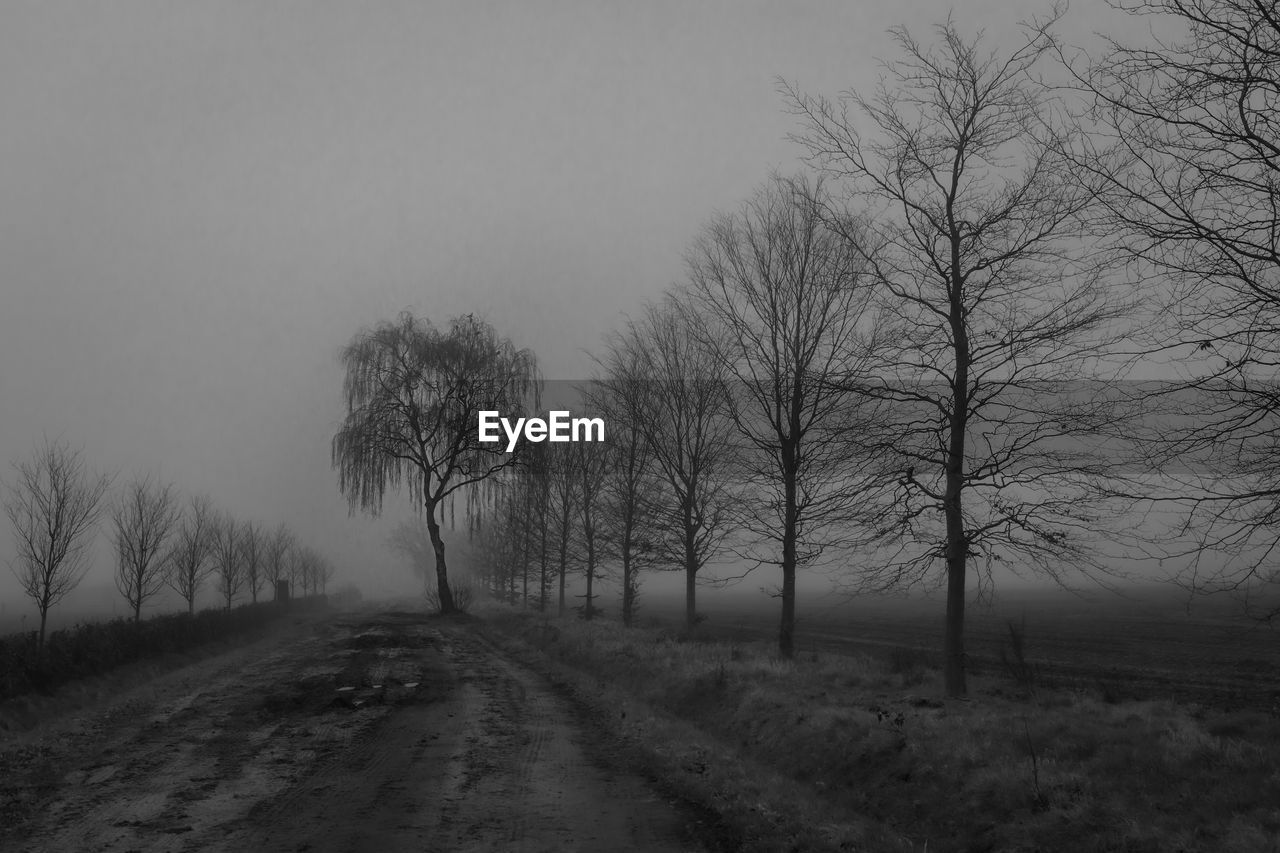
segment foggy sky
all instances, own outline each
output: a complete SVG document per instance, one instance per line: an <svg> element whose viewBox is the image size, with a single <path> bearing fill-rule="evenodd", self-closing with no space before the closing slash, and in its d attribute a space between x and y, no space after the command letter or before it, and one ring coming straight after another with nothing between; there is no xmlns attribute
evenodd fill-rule
<svg viewBox="0 0 1280 853"><path fill-rule="evenodd" d="M329 441L343 413L338 349L360 328L408 308L441 324L460 312L480 313L519 345L534 349L548 378L583 378L599 337L682 275L682 251L714 210L733 207L774 170L795 171L801 150L786 138L799 127L774 90L779 75L821 95L875 84L877 56L893 55L884 30L904 22L923 36L950 8L942 2L244 2L33 2L0 4L0 478L46 434L83 446L89 461L118 479L150 471L244 519L287 524L338 564L340 579L415 581L382 548L390 519L349 518L329 463ZM1018 16L1043 11L1041 3L957 3L956 19L967 34L984 25L996 42ZM1076 2L1059 34L1077 42L1110 20L1100 0ZM109 583L111 567L102 525L90 583ZM0 604L26 608L7 569L1 569ZM4 518L0 560L13 559L11 533Z"/></svg>

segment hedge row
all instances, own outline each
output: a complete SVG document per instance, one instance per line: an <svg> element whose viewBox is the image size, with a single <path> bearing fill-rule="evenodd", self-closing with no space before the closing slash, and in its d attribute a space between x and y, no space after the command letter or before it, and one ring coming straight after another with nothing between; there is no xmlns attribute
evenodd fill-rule
<svg viewBox="0 0 1280 853"><path fill-rule="evenodd" d="M52 632L47 636L44 652L40 653L36 631L0 636L0 701L33 692L47 692L74 679L101 674L126 663L190 649L212 641L222 640L260 628L285 614L327 605L324 596L292 600L287 609L270 602L242 605L231 610L207 609L193 615L185 613L158 615L137 623L125 618L82 624Z"/></svg>

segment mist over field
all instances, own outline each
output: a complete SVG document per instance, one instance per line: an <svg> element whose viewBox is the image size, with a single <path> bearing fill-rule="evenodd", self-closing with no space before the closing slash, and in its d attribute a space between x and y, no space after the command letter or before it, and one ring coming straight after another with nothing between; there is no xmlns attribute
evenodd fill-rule
<svg viewBox="0 0 1280 853"><path fill-rule="evenodd" d="M272 7L128 2L21 4L9 10L0 40L0 104L8 129L0 143L0 257L0 386L3 477L47 435L83 448L89 465L123 479L147 472L247 519L288 524L372 594L401 592L402 571L381 547L397 514L409 516L409 506L389 506L383 519L349 518L329 463L329 443L341 414L340 347L360 328L409 308L436 320L474 311L535 353L547 378L588 377L600 335L682 274L685 241L713 210L731 207L771 168L789 168L799 153L774 86L778 75L829 91L874 73L873 47L904 10L815 2L802 11L718 4L660 4L620 11L561 2L482 8L388 3L375 8L285 3ZM108 606L111 554L100 533L89 575L66 609L101 611ZM1079 5L1066 25L1081 38L1100 26L1106 9L1101 2ZM966 7L965 18L1000 31L1010 25L1001 3ZM8 571L0 572L0 603L7 619L26 606ZM938 2L909 11L922 26L946 12ZM7 534L0 539L3 563L15 554Z"/></svg>
<svg viewBox="0 0 1280 853"><path fill-rule="evenodd" d="M1275 441L1280 400L1280 21L1269 4L1235 0L886 2L277 0L271 3L55 0L6 4L0 24L0 849L47 850L402 850L869 851L1160 850L1280 850L1280 582ZM604 441L546 435L552 411L603 423Z"/></svg>

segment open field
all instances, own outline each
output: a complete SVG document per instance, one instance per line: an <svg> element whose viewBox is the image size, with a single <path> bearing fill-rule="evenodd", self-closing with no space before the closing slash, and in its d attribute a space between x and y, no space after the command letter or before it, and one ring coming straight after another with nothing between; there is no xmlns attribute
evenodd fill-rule
<svg viewBox="0 0 1280 853"><path fill-rule="evenodd" d="M1230 601L1197 601L1188 614L1184 597L1167 589L1135 588L1120 596L1101 592L1086 600L1060 591L1007 593L992 607L973 605L967 613L966 642L972 672L1002 675L1001 649L1009 647L1009 620L1022 627L1028 659L1039 667L1042 683L1096 689L1120 698L1168 698L1181 701L1269 708L1280 703L1280 630L1236 614ZM869 598L840 603L828 598L808 601L801 599L797 631L798 653L868 651L901 654L898 650L917 651L925 663L940 661L944 603L937 599ZM768 640L776 637L777 602L762 595L723 596L713 591L703 596L698 609L706 618L697 631L707 638L730 640ZM644 619L676 626L683 620L683 603L667 596L644 600Z"/></svg>

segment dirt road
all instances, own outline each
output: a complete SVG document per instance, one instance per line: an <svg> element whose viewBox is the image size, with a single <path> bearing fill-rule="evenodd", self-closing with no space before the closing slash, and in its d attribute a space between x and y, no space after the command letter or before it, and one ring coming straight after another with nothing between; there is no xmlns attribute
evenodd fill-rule
<svg viewBox="0 0 1280 853"><path fill-rule="evenodd" d="M94 851L680 851L701 849L697 812L662 795L613 759L608 738L583 721L575 707L537 675L503 655L467 623L406 612L371 612L309 620L278 636L161 676L103 706L0 741L0 850Z"/></svg>

